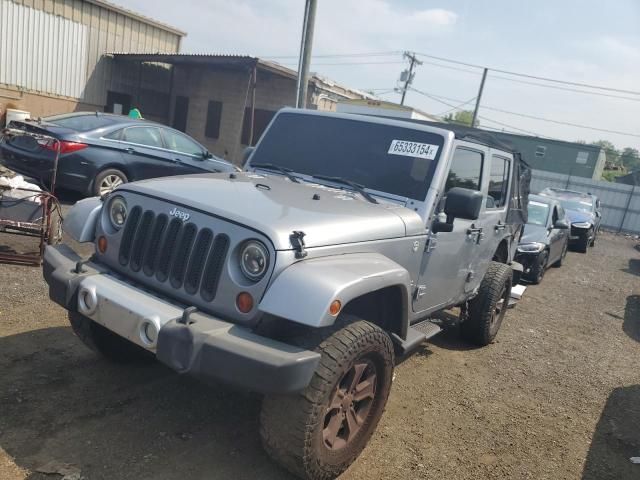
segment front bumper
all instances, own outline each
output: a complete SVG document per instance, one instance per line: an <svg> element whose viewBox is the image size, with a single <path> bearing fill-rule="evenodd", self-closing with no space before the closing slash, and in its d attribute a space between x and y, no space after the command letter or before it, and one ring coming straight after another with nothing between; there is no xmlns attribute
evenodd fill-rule
<svg viewBox="0 0 640 480"><path fill-rule="evenodd" d="M255 334L251 330L200 312L185 313L185 307L160 298L119 279L103 266L91 262L78 264L82 259L66 245L47 247L45 251L43 273L49 287L50 298L68 310L77 311L126 339L156 354L158 360L180 373L184 373L206 380L222 381L238 387L263 393L289 393L299 391L308 385L320 359L318 353Z"/></svg>
<svg viewBox="0 0 640 480"><path fill-rule="evenodd" d="M523 269L522 271L523 275L527 275L530 273L531 269L536 263L538 259L540 252L517 252L515 258L516 261L521 264Z"/></svg>
<svg viewBox="0 0 640 480"><path fill-rule="evenodd" d="M572 225L570 230L570 234L569 239L570 244L581 243L585 241L591 241L591 236L592 228L576 227Z"/></svg>

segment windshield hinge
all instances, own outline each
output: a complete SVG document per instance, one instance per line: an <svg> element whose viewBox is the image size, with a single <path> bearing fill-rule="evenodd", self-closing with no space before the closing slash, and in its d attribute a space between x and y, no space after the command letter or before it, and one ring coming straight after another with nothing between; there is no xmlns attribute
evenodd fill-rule
<svg viewBox="0 0 640 480"><path fill-rule="evenodd" d="M301 231L293 231L290 236L290 242L293 247L295 251L295 257L299 259L306 257L308 253L306 252L304 238L306 234Z"/></svg>

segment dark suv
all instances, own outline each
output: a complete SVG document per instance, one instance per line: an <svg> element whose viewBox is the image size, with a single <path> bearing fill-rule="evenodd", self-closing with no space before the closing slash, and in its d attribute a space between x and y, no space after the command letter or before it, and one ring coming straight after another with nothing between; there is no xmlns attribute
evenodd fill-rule
<svg viewBox="0 0 640 480"><path fill-rule="evenodd" d="M550 188L545 188L540 195L553 197L558 200L566 212L567 217L571 225L571 230L569 240L570 245L575 247L579 252L586 253L589 246L594 246L597 234L599 230L602 216L600 209L600 200L594 195L570 190Z"/></svg>

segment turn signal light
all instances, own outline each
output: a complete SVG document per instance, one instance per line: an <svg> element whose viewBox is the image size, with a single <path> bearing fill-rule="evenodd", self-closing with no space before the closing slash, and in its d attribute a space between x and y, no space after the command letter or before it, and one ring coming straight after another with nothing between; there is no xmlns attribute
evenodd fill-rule
<svg viewBox="0 0 640 480"><path fill-rule="evenodd" d="M248 313L253 307L254 302L252 296L246 292L242 292L237 295L236 301L236 305L238 309L241 313Z"/></svg>
<svg viewBox="0 0 640 480"><path fill-rule="evenodd" d="M337 316L341 310L342 305L340 301L339 300L335 300L330 304L329 311L330 315L335 316Z"/></svg>
<svg viewBox="0 0 640 480"><path fill-rule="evenodd" d="M105 236L99 236L97 244L99 252L103 254L106 252L108 244Z"/></svg>

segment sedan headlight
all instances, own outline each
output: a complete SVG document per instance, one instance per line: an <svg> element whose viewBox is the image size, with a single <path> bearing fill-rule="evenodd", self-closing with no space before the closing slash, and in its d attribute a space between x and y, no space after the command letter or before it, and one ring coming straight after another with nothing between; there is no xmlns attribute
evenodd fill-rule
<svg viewBox="0 0 640 480"><path fill-rule="evenodd" d="M269 254L267 248L263 243L256 240L250 240L243 245L240 255L240 265L242 273L251 281L258 281L264 276L269 264Z"/></svg>
<svg viewBox="0 0 640 480"><path fill-rule="evenodd" d="M124 198L120 196L117 196L110 200L109 207L109 219L113 228L120 229L125 223L127 216L127 206L126 202Z"/></svg>
<svg viewBox="0 0 640 480"><path fill-rule="evenodd" d="M574 223L571 223L572 227L579 228L583 228L588 229L586 228L591 228L591 223L587 222L578 222Z"/></svg>
<svg viewBox="0 0 640 480"><path fill-rule="evenodd" d="M534 242L530 243L520 244L517 248L518 252L529 253L538 253L542 251L545 247L545 244L537 242Z"/></svg>

